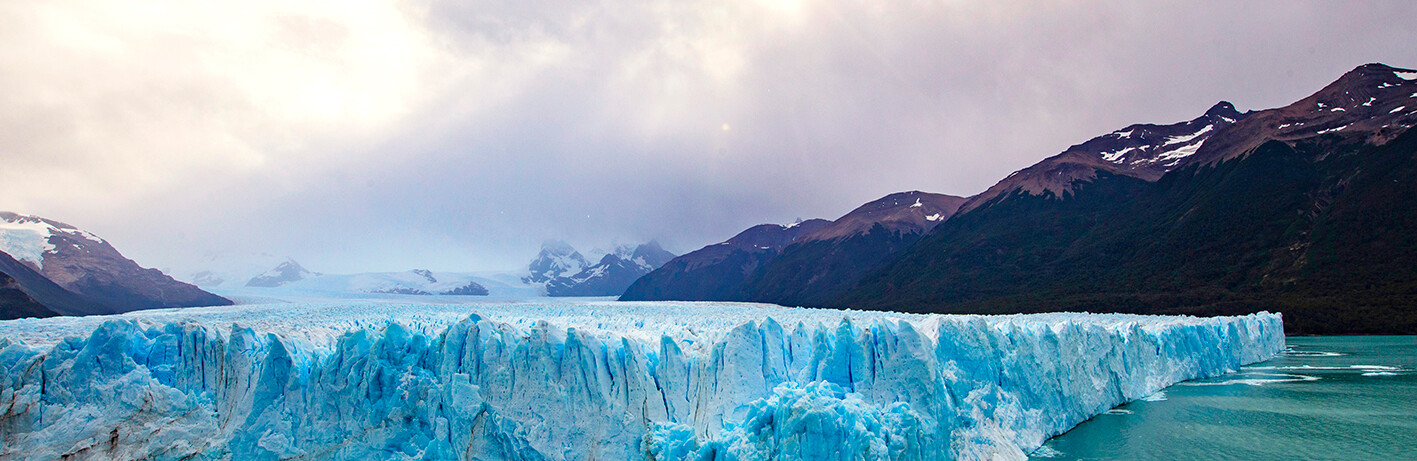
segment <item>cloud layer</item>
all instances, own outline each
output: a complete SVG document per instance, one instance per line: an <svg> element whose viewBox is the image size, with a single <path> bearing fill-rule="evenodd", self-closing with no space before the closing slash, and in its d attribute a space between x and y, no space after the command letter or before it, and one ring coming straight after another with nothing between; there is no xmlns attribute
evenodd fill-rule
<svg viewBox="0 0 1417 461"><path fill-rule="evenodd" d="M1103 3L719 0L668 2L305 2L49 1L0 3L0 160L0 208L49 216L93 230L145 265L187 268L206 253L263 251L293 256L315 270L330 272L427 268L447 270L510 268L525 262L542 239L561 238L583 247L656 238L678 252L720 240L754 223L837 216L882 194L915 189L971 196L1007 174L1101 133L1135 122L1169 122L1192 118L1223 98L1245 110L1278 106L1305 96L1354 66L1371 61L1417 67L1417 9L1409 3L1247 2Z"/></svg>

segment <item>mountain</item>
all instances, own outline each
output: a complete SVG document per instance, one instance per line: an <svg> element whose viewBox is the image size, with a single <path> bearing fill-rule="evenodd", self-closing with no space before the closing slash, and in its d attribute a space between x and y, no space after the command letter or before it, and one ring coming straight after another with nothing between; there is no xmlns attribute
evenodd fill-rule
<svg viewBox="0 0 1417 461"><path fill-rule="evenodd" d="M800 306L822 306L854 286L864 275L877 268L890 256L910 246L923 235L952 216L968 200L963 197L912 191L892 194L860 206L821 229L803 236L758 270L745 286L751 301Z"/></svg>
<svg viewBox="0 0 1417 461"><path fill-rule="evenodd" d="M590 266L587 260L568 243L560 241L550 240L543 243L539 254L528 264L528 275L522 279L526 283L546 283L555 278L575 274Z"/></svg>
<svg viewBox="0 0 1417 461"><path fill-rule="evenodd" d="M1196 119L1169 125L1135 124L1071 147L1063 152L1012 174L962 206L962 211L968 211L1016 193L1062 198L1073 192L1076 185L1088 182L1100 174L1131 177L1153 182L1177 166L1188 157L1195 154L1211 136L1249 115L1238 112L1231 103L1222 100Z"/></svg>
<svg viewBox="0 0 1417 461"><path fill-rule="evenodd" d="M283 283L278 286L221 288L220 293L244 303L287 302L321 302L351 300L384 300L399 296L435 296L444 298L423 302L458 302L476 299L519 300L543 296L544 285L525 285L519 278L526 274L518 272L446 272L416 269L396 272L373 272L341 274L310 273L304 278Z"/></svg>
<svg viewBox="0 0 1417 461"><path fill-rule="evenodd" d="M756 270L774 257L784 248L802 236L824 228L832 222L821 219L811 219L790 225L764 224L752 227L719 244L714 244L672 259L659 268L634 281L622 294L620 300L713 300L736 301L746 300L745 282Z"/></svg>
<svg viewBox="0 0 1417 461"><path fill-rule="evenodd" d="M306 279L316 275L306 269L297 262L292 259L287 259L268 271L252 278L244 284L247 287L278 287L290 283Z"/></svg>
<svg viewBox="0 0 1417 461"><path fill-rule="evenodd" d="M292 258L263 252L208 252L191 265L175 268L171 272L174 277L208 290L227 290L244 287L250 280L262 275Z"/></svg>
<svg viewBox="0 0 1417 461"><path fill-rule="evenodd" d="M352 277L349 285L352 291L375 294L430 295L487 296L489 292L486 287L459 274L437 274L425 269L416 269L398 273L377 273L357 274Z"/></svg>
<svg viewBox="0 0 1417 461"><path fill-rule="evenodd" d="M676 259L632 284L622 296L621 300L723 300L769 302L787 305L820 305L855 285L860 277L876 267L890 255L910 245L922 235L954 214L966 200L962 197L911 191L892 194L862 205L834 221L816 219L792 226L760 225L745 231L726 242L709 246Z"/></svg>
<svg viewBox="0 0 1417 461"><path fill-rule="evenodd" d="M1099 167L1041 191L1013 175L968 204L957 215L829 304L857 308L949 313L1003 313L1049 311L1097 311L1209 315L1267 310L1284 312L1286 329L1292 334L1338 334L1417 333L1417 201L1417 113L1417 72L1371 63L1355 69L1313 95L1285 107L1220 118L1235 121L1202 134L1194 152L1173 162L1154 155L1142 158L1165 168L1159 177ZM1084 157L1076 162L1043 161L1024 172L1066 171L1076 165L1098 165ZM1109 141L1115 132L1071 148ZM1105 160L1109 149L1091 149ZM1150 142L1154 153L1169 145Z"/></svg>
<svg viewBox="0 0 1417 461"><path fill-rule="evenodd" d="M602 257L599 262L571 275L552 278L546 282L547 293L551 296L617 296L624 292L634 281L669 262L675 255L665 250L655 241L632 247L624 246L617 248L615 252Z"/></svg>
<svg viewBox="0 0 1417 461"><path fill-rule="evenodd" d="M7 274L0 272L0 319L35 318L51 317L59 315L31 297L23 285Z"/></svg>
<svg viewBox="0 0 1417 461"><path fill-rule="evenodd" d="M177 281L157 270L144 268L122 255L107 242L93 234L64 223L39 217L0 212L0 250L60 287L89 301L85 307L69 304L76 314L122 312L141 309L222 305L232 304L229 300L206 292L194 286ZM11 272L9 276L25 284L25 279ZM67 307L61 307L55 311L64 311Z"/></svg>
<svg viewBox="0 0 1417 461"><path fill-rule="evenodd" d="M0 273L8 280L6 287L22 292L24 297L14 294L0 305L0 318L15 318L33 316L26 314L32 307L21 307L30 301L37 303L45 307L49 315L32 315L36 316L65 315L93 315L119 313L116 309L104 305L97 301L70 291L56 284L28 265L17 260L0 251ZM29 301L22 300L29 297Z"/></svg>

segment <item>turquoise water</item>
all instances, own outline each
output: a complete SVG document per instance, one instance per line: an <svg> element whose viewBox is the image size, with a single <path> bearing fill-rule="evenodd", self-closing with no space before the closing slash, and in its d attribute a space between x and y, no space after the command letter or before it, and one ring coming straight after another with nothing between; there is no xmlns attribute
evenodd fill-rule
<svg viewBox="0 0 1417 461"><path fill-rule="evenodd" d="M1417 460L1417 336L1374 336L1366 337L1288 337L1288 351L1275 359L1243 368L1241 372L1216 378L1176 384L1146 401L1133 402L1096 417L1051 440L1031 456L1036 460L1084 459L1097 460L1195 459L1200 460L1321 460L1398 459Z"/></svg>

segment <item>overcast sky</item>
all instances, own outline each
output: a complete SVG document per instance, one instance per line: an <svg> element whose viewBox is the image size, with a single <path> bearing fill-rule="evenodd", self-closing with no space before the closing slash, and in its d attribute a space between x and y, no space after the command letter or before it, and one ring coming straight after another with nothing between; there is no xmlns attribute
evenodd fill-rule
<svg viewBox="0 0 1417 461"><path fill-rule="evenodd" d="M1372 61L1417 67L1417 2L1159 2L692 0L654 1L132 1L0 1L0 208L58 219L94 231L146 267L189 267L206 254L264 252L293 257L312 270L327 272L511 269L525 264L544 239L564 239L584 250L656 238L677 254L720 241L753 224L838 215L890 192L917 190L965 195L978 193L1009 173L1095 136L1136 122L1168 123L1193 118L1221 99L1247 110L1281 106L1308 95L1355 66Z"/></svg>

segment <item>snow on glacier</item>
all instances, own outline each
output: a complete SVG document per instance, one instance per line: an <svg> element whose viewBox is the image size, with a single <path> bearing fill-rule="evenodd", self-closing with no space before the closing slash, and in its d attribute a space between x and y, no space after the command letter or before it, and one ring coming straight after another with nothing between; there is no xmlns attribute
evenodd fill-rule
<svg viewBox="0 0 1417 461"><path fill-rule="evenodd" d="M1278 314L1210 318L1075 314L951 316L788 308L759 304L560 302L445 305L359 304L280 304L146 311L113 316L0 321L0 458L230 459L789 460L1021 459L1048 438L1124 402L1144 398L1174 383L1233 371L1283 351L1282 322Z"/></svg>

